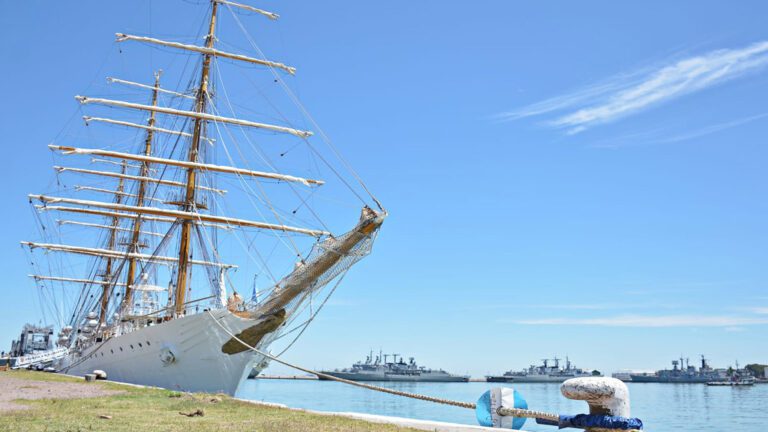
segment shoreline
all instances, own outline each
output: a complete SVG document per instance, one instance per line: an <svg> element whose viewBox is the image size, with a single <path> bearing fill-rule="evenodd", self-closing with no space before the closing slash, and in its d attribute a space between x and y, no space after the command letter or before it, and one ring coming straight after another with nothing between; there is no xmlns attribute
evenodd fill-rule
<svg viewBox="0 0 768 432"><path fill-rule="evenodd" d="M174 392L170 390L103 380L87 383L83 378L53 373L25 371L0 371L0 386L3 390L0 400L0 430L48 431L53 430L94 430L134 432L138 430L198 431L267 431L276 430L317 432L328 431L427 431L456 432L489 431L494 429L477 426L350 412L325 412L294 408L279 404L249 400L218 394Z"/></svg>

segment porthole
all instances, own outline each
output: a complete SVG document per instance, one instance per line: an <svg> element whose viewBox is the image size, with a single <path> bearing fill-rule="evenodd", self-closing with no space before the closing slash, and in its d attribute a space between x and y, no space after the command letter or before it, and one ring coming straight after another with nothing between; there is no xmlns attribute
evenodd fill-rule
<svg viewBox="0 0 768 432"><path fill-rule="evenodd" d="M130 348L133 349L134 349L134 347L131 343L130 345Z"/></svg>
<svg viewBox="0 0 768 432"><path fill-rule="evenodd" d="M138 345L140 348L143 347L142 343L138 343Z"/></svg>
<svg viewBox="0 0 768 432"><path fill-rule="evenodd" d="M114 350L112 349L110 349L111 353L114 354Z"/></svg>
<svg viewBox="0 0 768 432"><path fill-rule="evenodd" d="M119 348L122 353L123 349L122 346L121 348L120 346Z"/></svg>
<svg viewBox="0 0 768 432"><path fill-rule="evenodd" d="M147 346L150 346L151 345L150 341L146 341Z"/></svg>

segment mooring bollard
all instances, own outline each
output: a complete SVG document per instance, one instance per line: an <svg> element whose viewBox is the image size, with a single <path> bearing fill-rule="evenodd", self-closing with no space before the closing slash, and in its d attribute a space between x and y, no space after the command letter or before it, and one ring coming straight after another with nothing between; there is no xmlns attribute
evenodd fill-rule
<svg viewBox="0 0 768 432"><path fill-rule="evenodd" d="M483 426L516 429L521 429L527 418L535 419L537 424L556 426L560 429L567 428L576 428L585 429L590 432L619 431L640 431L643 427L642 420L635 418L629 418L629 396L627 387L623 382L612 378L592 377L570 379L562 384L561 391L564 396L570 399L586 401L590 406L589 414L569 415L529 410L525 400L516 390L505 388L491 389L483 394L475 405L478 422Z"/></svg>
<svg viewBox="0 0 768 432"><path fill-rule="evenodd" d="M582 400L588 403L590 410L590 414L597 415L606 415L626 417L630 417L630 409L629 392L626 384L619 380L614 378L600 377L585 377L583 378L575 378L565 381L561 386L561 393L567 398L575 400Z"/></svg>
<svg viewBox="0 0 768 432"><path fill-rule="evenodd" d="M626 384L616 378L599 377L570 378L561 385L561 393L567 398L575 400L582 400L587 402L589 406L589 414L596 416L604 416L630 418L630 405L629 392ZM594 431L601 430L602 425L594 427L587 427L586 431Z"/></svg>

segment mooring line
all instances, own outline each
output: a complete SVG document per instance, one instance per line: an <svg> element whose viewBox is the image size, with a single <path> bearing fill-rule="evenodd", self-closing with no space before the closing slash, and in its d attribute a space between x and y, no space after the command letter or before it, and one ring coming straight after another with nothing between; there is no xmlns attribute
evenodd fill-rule
<svg viewBox="0 0 768 432"><path fill-rule="evenodd" d="M283 360L268 353L262 351L248 344L236 336L219 321L210 311L206 311L220 328L232 338L247 348L254 352L286 366L297 370L330 380L339 382L362 388L409 398L453 406L469 409L476 409L476 403L464 402L407 392L404 392L354 381L319 372L296 365ZM559 421L559 415L540 411L503 407L498 410L498 414L505 416L510 416L524 418L544 419L552 421Z"/></svg>
<svg viewBox="0 0 768 432"><path fill-rule="evenodd" d="M236 336L227 328L209 310L206 311L213 320L225 333L248 349L271 360L297 370L333 381L371 390L414 399L474 410L478 407L476 403L464 402L407 392L404 392L354 381L319 372L296 365L253 347ZM536 419L558 423L560 419L560 414L517 408L500 407L497 411L497 415ZM643 432L638 429L615 429L595 427L588 429L593 432L611 432L615 431L630 432Z"/></svg>

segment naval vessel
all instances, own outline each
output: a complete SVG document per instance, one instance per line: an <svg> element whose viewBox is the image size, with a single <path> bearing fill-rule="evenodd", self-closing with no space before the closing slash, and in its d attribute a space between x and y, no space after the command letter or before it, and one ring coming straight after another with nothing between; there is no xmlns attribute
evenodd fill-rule
<svg viewBox="0 0 768 432"><path fill-rule="evenodd" d="M351 368L331 371L320 371L324 374L355 381L386 381L409 382L469 382L469 375L455 375L440 369L431 369L417 364L414 358L410 357L408 362L404 361L403 357L398 354L386 354L380 353L376 356L371 352L364 361L359 361L353 364ZM319 380L328 380L322 376L318 375ZM392 362L386 361L392 356Z"/></svg>
<svg viewBox="0 0 768 432"><path fill-rule="evenodd" d="M713 369L707 362L706 358L702 355L700 367L697 369L694 365L690 365L688 359L681 358L677 360L672 361L673 368L669 369L659 370L654 373L648 374L630 374L631 382L652 383L704 383L723 380L722 379L726 378L725 370L719 369Z"/></svg>
<svg viewBox="0 0 768 432"><path fill-rule="evenodd" d="M569 379L579 377L602 376L598 371L588 371L574 366L566 356L566 365L564 368L560 366L560 359L555 357L554 359L542 359L543 364L538 366L532 365L528 368L521 371L507 371L503 375L495 376L486 376L486 382L523 382L532 383L563 382Z"/></svg>

